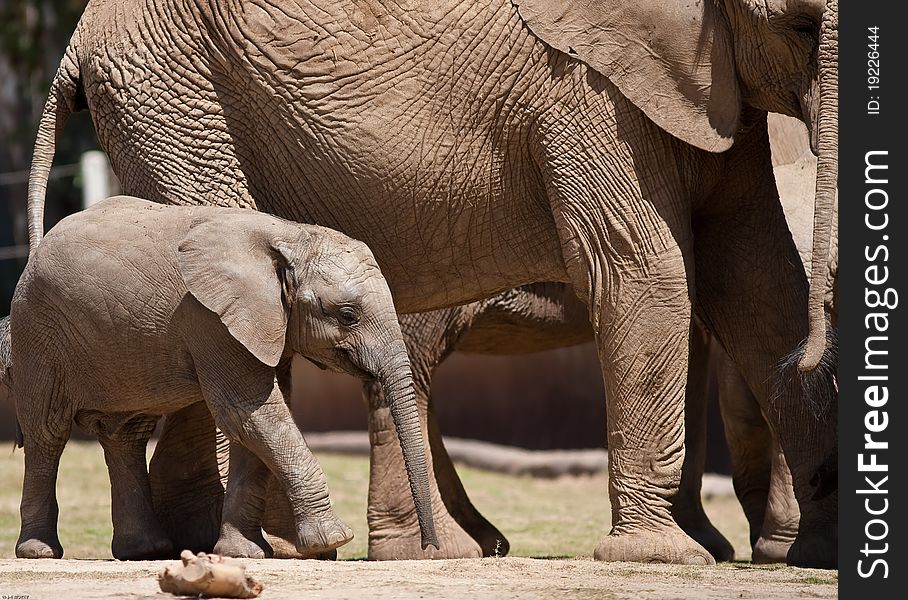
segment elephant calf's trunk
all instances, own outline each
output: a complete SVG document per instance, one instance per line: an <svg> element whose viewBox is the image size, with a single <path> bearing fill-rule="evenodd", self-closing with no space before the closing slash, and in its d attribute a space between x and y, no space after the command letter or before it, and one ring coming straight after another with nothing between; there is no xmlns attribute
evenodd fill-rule
<svg viewBox="0 0 908 600"><path fill-rule="evenodd" d="M415 395L410 367L402 341L400 347L393 350L394 357L385 364L391 365L379 378L393 418L400 442L417 516L421 531L422 548L426 549L429 545L438 546L433 520L426 453Z"/></svg>

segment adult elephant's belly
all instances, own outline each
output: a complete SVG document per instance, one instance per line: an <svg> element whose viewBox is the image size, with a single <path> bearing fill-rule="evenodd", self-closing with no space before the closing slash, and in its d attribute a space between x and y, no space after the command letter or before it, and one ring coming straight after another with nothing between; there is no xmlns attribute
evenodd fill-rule
<svg viewBox="0 0 908 600"><path fill-rule="evenodd" d="M490 149L460 138L461 148L447 148L440 139L421 144L412 130L413 144L391 139L366 149L358 131L332 140L329 147L297 155L293 161L302 167L291 175L293 192L286 196L257 194L259 209L334 228L369 244L390 284L399 311L412 312L459 304L488 296L519 285L539 281L563 281L566 276L554 221L545 194L531 185L531 177L522 164L511 162L506 168ZM249 168L246 179L254 191L259 177Z"/></svg>
<svg viewBox="0 0 908 600"><path fill-rule="evenodd" d="M313 12L306 2L292 3L282 11L265 11L250 5L236 16L236 25L251 42L235 46L216 88L244 90L241 110L223 110L250 193L261 210L338 229L367 243L375 253L401 311L419 311L468 302L529 282L565 280L565 270L552 212L531 149L531 136L527 64L541 63L541 45L530 37L508 2L492 1L474 3L450 2L445 10L414 9L404 14L361 15L362 6L340 2ZM493 49L497 56L475 40L509 38L509 42ZM249 127L249 116L255 115L255 127Z"/></svg>

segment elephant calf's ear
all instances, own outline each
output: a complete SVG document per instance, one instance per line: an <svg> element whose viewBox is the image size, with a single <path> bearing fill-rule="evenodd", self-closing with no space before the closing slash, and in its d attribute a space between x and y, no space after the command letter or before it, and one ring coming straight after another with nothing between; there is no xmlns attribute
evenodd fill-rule
<svg viewBox="0 0 908 600"><path fill-rule="evenodd" d="M282 283L277 270L283 268L284 258L272 248L269 233L253 228L238 219L228 217L202 221L194 225L179 246L179 269L189 292L204 306L217 314L232 336L259 360L269 366L276 366L284 351L289 310L282 299Z"/></svg>

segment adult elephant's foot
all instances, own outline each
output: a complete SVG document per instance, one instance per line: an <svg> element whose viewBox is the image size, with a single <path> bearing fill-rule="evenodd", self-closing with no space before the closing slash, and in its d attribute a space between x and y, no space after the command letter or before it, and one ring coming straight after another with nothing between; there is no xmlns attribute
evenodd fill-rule
<svg viewBox="0 0 908 600"><path fill-rule="evenodd" d="M230 557L260 559L273 557L272 547L265 539L260 528L247 531L242 531L225 523L219 538L214 547L214 553Z"/></svg>
<svg viewBox="0 0 908 600"><path fill-rule="evenodd" d="M469 558L478 558L483 556L483 549L453 518L450 514L436 510L433 516L438 543L438 549L430 546L422 550L420 530L416 518L415 511L403 518L396 516L379 517L373 513L369 515L370 532L369 536L368 559L373 560L440 559Z"/></svg>
<svg viewBox="0 0 908 600"><path fill-rule="evenodd" d="M836 569L838 565L838 555L837 524L833 523L814 526L802 520L800 530L789 550L787 556L787 564L792 566L827 569Z"/></svg>
<svg viewBox="0 0 908 600"><path fill-rule="evenodd" d="M174 546L168 536L158 528L150 528L145 530L129 531L121 533L115 530L111 545L111 550L113 557L119 560L155 560L173 558L175 554Z"/></svg>
<svg viewBox="0 0 908 600"><path fill-rule="evenodd" d="M684 482L682 478L682 492L690 492L685 494L679 493L672 508L672 515L675 521L680 528L710 553L717 562L734 560L734 549L731 543L713 525L704 511L700 497L700 483L688 490L684 488Z"/></svg>
<svg viewBox="0 0 908 600"><path fill-rule="evenodd" d="M296 549L302 555L307 556L324 553L335 549L347 543L353 539L353 531L333 513L304 519L297 524L297 534Z"/></svg>
<svg viewBox="0 0 908 600"><path fill-rule="evenodd" d="M337 550L335 549L324 552L302 554L298 551L293 543L282 537L272 535L266 532L266 539L274 551L272 558L279 559L301 559L324 560L334 561L337 560Z"/></svg>
<svg viewBox="0 0 908 600"><path fill-rule="evenodd" d="M688 526L682 524L682 529L695 541L708 551L711 556L718 562L732 561L735 557L734 549L732 545L725 536L720 533L707 519L705 522L695 524Z"/></svg>
<svg viewBox="0 0 908 600"><path fill-rule="evenodd" d="M45 537L46 541L41 540L37 537L28 537L18 542L16 546L16 558L22 558L36 559L45 558L55 558L60 559L63 555L63 549L56 535Z"/></svg>
<svg viewBox="0 0 908 600"><path fill-rule="evenodd" d="M369 528L369 558L374 560L433 559L476 558L483 556L483 548L455 519L443 500L435 474L434 462L429 468L431 501L438 548L430 546L423 550L421 546L421 534L394 424L387 406L374 404L380 401L381 395L373 389L372 394L369 426L371 447L369 492L367 517ZM489 531L480 525L477 529L486 544L494 547L494 542L486 539ZM454 506L466 506L470 502L457 501ZM435 461L431 453L428 458Z"/></svg>
<svg viewBox="0 0 908 600"><path fill-rule="evenodd" d="M788 553L794 540L790 539L785 540L762 537L758 538L753 547L752 556L752 562L756 564L786 563Z"/></svg>
<svg viewBox="0 0 908 600"><path fill-rule="evenodd" d="M510 548L510 544L503 534L492 524L487 520L470 504L469 510L459 511L451 511L453 517L457 523L479 546L483 557L500 556L506 556Z"/></svg>
<svg viewBox="0 0 908 600"><path fill-rule="evenodd" d="M628 532L611 533L602 540L594 552L595 559L603 561L617 561L701 565L714 565L715 561L712 555L702 546L676 526L672 526L651 530L638 529Z"/></svg>

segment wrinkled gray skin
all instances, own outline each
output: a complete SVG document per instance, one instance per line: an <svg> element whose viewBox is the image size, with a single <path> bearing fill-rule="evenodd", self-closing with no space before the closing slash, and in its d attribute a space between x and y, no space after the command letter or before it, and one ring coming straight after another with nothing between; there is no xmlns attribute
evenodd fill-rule
<svg viewBox="0 0 908 600"><path fill-rule="evenodd" d="M507 553L508 540L473 507L447 454L431 407L431 380L436 368L454 351L481 354L517 354L567 346L593 340L586 309L568 285L553 283L525 286L482 301L437 311L401 316L401 325L413 367L421 418L426 418L434 470L433 505L447 508L434 518L450 552L488 555ZM718 373L723 418L731 451L735 487L750 524L754 562L783 562L798 530L799 515L788 468L757 401L738 370L716 343L712 349L707 335L697 326L692 332L689 374L685 405L685 459L679 492L671 507L676 522L718 560L734 559L733 547L709 522L699 496L705 456L706 383L709 372ZM814 189L818 160L810 153L806 130L801 122L776 114L768 115L775 177L791 232L805 265L810 265ZM406 486L389 486L387 481L399 481L403 468L402 455L390 444L373 443L369 495L370 557L389 558L387 539L396 540L392 548L400 548L402 538L411 540L406 553L418 553L419 532L414 515L392 510L406 498ZM381 406L381 390L366 384L365 393L370 409L370 435L373 442L392 439L390 418L376 409ZM828 262L829 281L826 306L832 325L836 325L835 286L838 263L837 244L833 244Z"/></svg>
<svg viewBox="0 0 908 600"><path fill-rule="evenodd" d="M515 354L561 347L593 340L586 312L569 286L554 283L529 285L470 305L400 317L413 369L421 415L427 422L435 478L433 485L433 506L445 506L449 514L436 514L436 521L450 551L488 554L507 552L507 539L473 507L446 452L431 406L431 379L436 368L454 351L483 354ZM718 560L733 559L733 546L711 525L700 500L700 485L705 459L705 403L708 372L718 372L722 413L732 457L735 488L750 525L754 562L783 562L798 530L799 515L789 472L777 441L742 375L718 345L711 349L708 336L697 326L692 332L689 375L685 407L685 457L679 493L671 504L676 522ZM810 154L806 128L796 120L771 113L769 123L775 176L788 223L804 264L810 265L813 201L817 159ZM393 558L384 553L400 547L402 538L411 540L406 553L417 553L419 537L415 515L392 510L405 498L406 487L386 485L398 479L403 467L401 455L392 445L373 444L369 503L370 557ZM370 407L370 439L389 440L391 432L389 416L373 409L381 404L380 389L367 385L364 390ZM834 326L837 319L835 299L838 248L833 244L828 259L827 312Z"/></svg>
<svg viewBox="0 0 908 600"><path fill-rule="evenodd" d="M421 417L425 420L435 477L432 482L435 523L446 543L442 549L426 549L427 557L506 554L509 542L474 508L446 452L432 409L431 382L435 370L453 352L505 355L539 351L591 341L593 337L586 310L569 285L552 283L528 285L479 302L441 310L401 316L401 325L413 368ZM685 405L685 457L679 493L672 503L672 515L684 531L706 548L717 561L734 559L733 547L710 522L701 504L700 481L704 470L707 385L708 374L718 375L723 419L731 452L735 487L750 525L754 561L760 563L784 562L798 529L799 515L787 464L751 390L725 353L698 325L692 332L689 374ZM403 483L403 458L393 441L393 425L377 386L366 384L363 391L370 409L371 469L368 518L370 527L369 556L381 560L419 554L419 529L414 512L396 510L406 502L409 489ZM789 227L805 266L810 264L813 202L817 161L810 152L807 132L801 122L776 114L768 115L775 176ZM827 312L834 326L837 315L834 295L837 270L837 247L833 244L828 262ZM270 539L279 556L294 556L291 545L275 536ZM278 531L281 517L279 509L267 516Z"/></svg>
<svg viewBox="0 0 908 600"><path fill-rule="evenodd" d="M88 108L124 190L163 203L199 202L253 207L299 221L332 227L369 243L403 313L432 310L482 299L532 282L569 282L589 310L607 393L612 529L593 553L600 560L712 563L709 553L680 529L670 513L684 458L684 402L692 312L722 342L768 413L789 416L776 424L793 477L803 522L790 558L795 564L832 566L836 561L837 492L828 468L836 452L835 396L830 365L822 360L826 345L821 286L810 287L785 224L772 175L765 111L785 113L807 122L819 158L813 259L827 255L836 172L837 3L818 0L607 1L599 3L539 0L445 0L439 3L284 0L126 0L118 2L91 1L60 66L39 129L29 193L30 243L40 241L43 194L56 136L70 111ZM194 451L192 439L211 440L181 419L170 422L186 445L161 451L213 456L214 448ZM156 497L186 504L185 479L169 487L163 474ZM825 261L812 267L814 280L825 282ZM776 368L790 355L784 374Z"/></svg>
<svg viewBox="0 0 908 600"><path fill-rule="evenodd" d="M271 553L260 529L270 471L286 492L294 520L293 543L299 552L330 550L352 539L352 531L332 512L324 474L308 449L286 406L291 358L298 353L329 368L376 380L387 395L401 443L425 543L436 543L428 494L428 477L410 368L389 288L367 246L326 228L296 224L254 211L211 207L169 207L133 198L117 196L60 222L31 254L12 301L10 382L24 441L25 473L21 506L22 530L15 550L18 558L62 557L57 532L56 471L73 422L99 436L112 484L113 555L124 560L157 557L181 550L155 522L144 448L160 416L194 405L205 406L230 442L230 472L217 551L229 555L262 557Z"/></svg>
<svg viewBox="0 0 908 600"><path fill-rule="evenodd" d="M757 400L739 371L720 348L716 348L718 363L719 395L726 435L731 453L735 489L749 523L754 563L783 562L797 534L800 514L792 488L791 476L777 438L770 428ZM817 160L808 150L807 135L802 126L792 119L770 114L769 124L775 175L788 222L805 267L810 269L811 247L812 204L806 200L814 196ZM838 260L836 211L827 269L827 282L824 303L829 322L834 328L837 324L837 276Z"/></svg>

